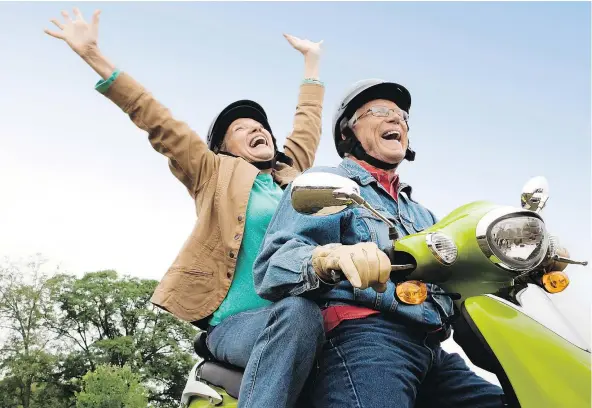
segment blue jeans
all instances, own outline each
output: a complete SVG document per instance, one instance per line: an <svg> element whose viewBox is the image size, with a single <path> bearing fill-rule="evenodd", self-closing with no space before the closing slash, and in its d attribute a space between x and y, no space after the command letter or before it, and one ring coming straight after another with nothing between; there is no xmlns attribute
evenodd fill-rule
<svg viewBox="0 0 592 408"><path fill-rule="evenodd" d="M452 407L461 408L504 407L501 388L486 381L472 372L458 354L449 354L442 349L438 340L422 331L385 319L381 314L361 319L345 321L328 333L320 361L320 371L315 381L313 400L316 408L363 408L386 407L390 408L437 407Z"/></svg>
<svg viewBox="0 0 592 408"><path fill-rule="evenodd" d="M324 333L322 316L318 305L308 299L297 297L289 297L268 306L240 313L229 317L213 328L207 337L207 347L217 359L245 369L239 395L238 408L286 408L295 406L324 342Z"/></svg>

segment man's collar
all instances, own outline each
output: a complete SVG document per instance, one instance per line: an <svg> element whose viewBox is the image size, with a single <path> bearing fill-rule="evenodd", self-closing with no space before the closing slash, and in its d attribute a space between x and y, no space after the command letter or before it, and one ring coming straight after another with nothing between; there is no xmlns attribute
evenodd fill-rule
<svg viewBox="0 0 592 408"><path fill-rule="evenodd" d="M362 167L368 171L375 178L381 182L392 183L396 183L398 179L398 175L395 170L386 170L378 168L364 161L353 159L355 161Z"/></svg>
<svg viewBox="0 0 592 408"><path fill-rule="evenodd" d="M373 177L371 173L363 167L355 160L349 157L345 157L341 162L339 166L347 172L351 179L355 181L359 184L363 186L368 185L373 182L378 184L377 180ZM409 198L411 199L412 188L410 185L400 182L399 190L406 192Z"/></svg>
<svg viewBox="0 0 592 408"><path fill-rule="evenodd" d="M357 182L359 184L364 186L376 181L372 175L363 167L356 161L346 156L342 161L339 166L345 170L349 174L350 178Z"/></svg>

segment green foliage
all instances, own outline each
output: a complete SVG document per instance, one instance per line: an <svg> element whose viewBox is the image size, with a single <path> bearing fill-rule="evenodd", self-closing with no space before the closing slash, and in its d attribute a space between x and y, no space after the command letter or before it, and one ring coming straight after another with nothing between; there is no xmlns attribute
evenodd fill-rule
<svg viewBox="0 0 592 408"><path fill-rule="evenodd" d="M0 264L0 326L2 334L0 338L0 376L5 393L2 398L4 406L11 406L12 401L19 401L17 406L27 408L35 406L34 390L38 388L37 383L46 381L55 366L56 358L54 352L57 348L56 337L48 328L47 317L51 312L51 294L55 282L42 272L43 259L39 255L20 265L7 262Z"/></svg>
<svg viewBox="0 0 592 408"><path fill-rule="evenodd" d="M82 379L82 391L76 395L76 408L146 408L148 402L146 389L140 383L140 376L132 371L128 365L121 367L109 365L100 365L92 372L87 373Z"/></svg>
<svg viewBox="0 0 592 408"><path fill-rule="evenodd" d="M36 401L45 401L44 407L74 408L78 403L75 395L81 392L83 384L89 385L84 376L90 372L109 378L120 378L127 369L136 376L145 389L145 394L152 406L160 408L176 407L193 361L191 343L197 332L195 328L152 305L150 299L157 281L126 277L119 277L115 271L101 271L89 273L80 278L54 271L50 275L41 273L42 259L37 259L25 264L0 264L0 326L7 335L0 335L0 408L28 408L38 406ZM104 371L106 367L128 367L121 372Z"/></svg>

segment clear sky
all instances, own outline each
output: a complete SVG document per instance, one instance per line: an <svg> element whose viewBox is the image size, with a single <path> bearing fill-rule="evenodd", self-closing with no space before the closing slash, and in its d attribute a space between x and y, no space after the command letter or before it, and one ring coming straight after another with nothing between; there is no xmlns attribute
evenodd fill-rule
<svg viewBox="0 0 592 408"><path fill-rule="evenodd" d="M418 159L401 167L402 179L414 186L415 197L441 217L462 204L483 199L518 206L521 187L531 176L544 175L549 179L551 198L544 212L549 230L560 236L575 258L591 259L590 202L591 198L590 3L426 3L312 3L82 3L78 6L88 18L95 8L101 8L100 45L105 54L154 93L173 113L204 135L215 114L228 103L239 98L252 98L264 104L277 138L283 140L290 130L303 65L301 55L290 47L281 34L285 32L314 40L325 39L321 75L326 87L322 142L315 163L319 165L335 165L339 162L331 139L331 115L348 84L366 77L380 77L402 83L410 89L413 99L410 137ZM0 72L3 82L0 94L0 254L14 257L41 252L74 273L107 268L142 277L159 279L170 265L195 223L194 205L181 184L169 172L166 160L152 149L146 138L117 107L92 89L98 78L65 44L42 33L63 8L71 9L75 3L23 3L0 3ZM583 336L590 336L590 268L570 267L572 286L554 299Z"/></svg>

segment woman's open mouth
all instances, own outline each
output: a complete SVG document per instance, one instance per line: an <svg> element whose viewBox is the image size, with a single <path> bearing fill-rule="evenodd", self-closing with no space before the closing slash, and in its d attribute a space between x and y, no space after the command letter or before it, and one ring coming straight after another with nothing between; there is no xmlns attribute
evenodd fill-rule
<svg viewBox="0 0 592 408"><path fill-rule="evenodd" d="M250 141L249 145L251 148L255 148L261 145L263 145L267 146L268 144L267 139L262 135L257 135Z"/></svg>

